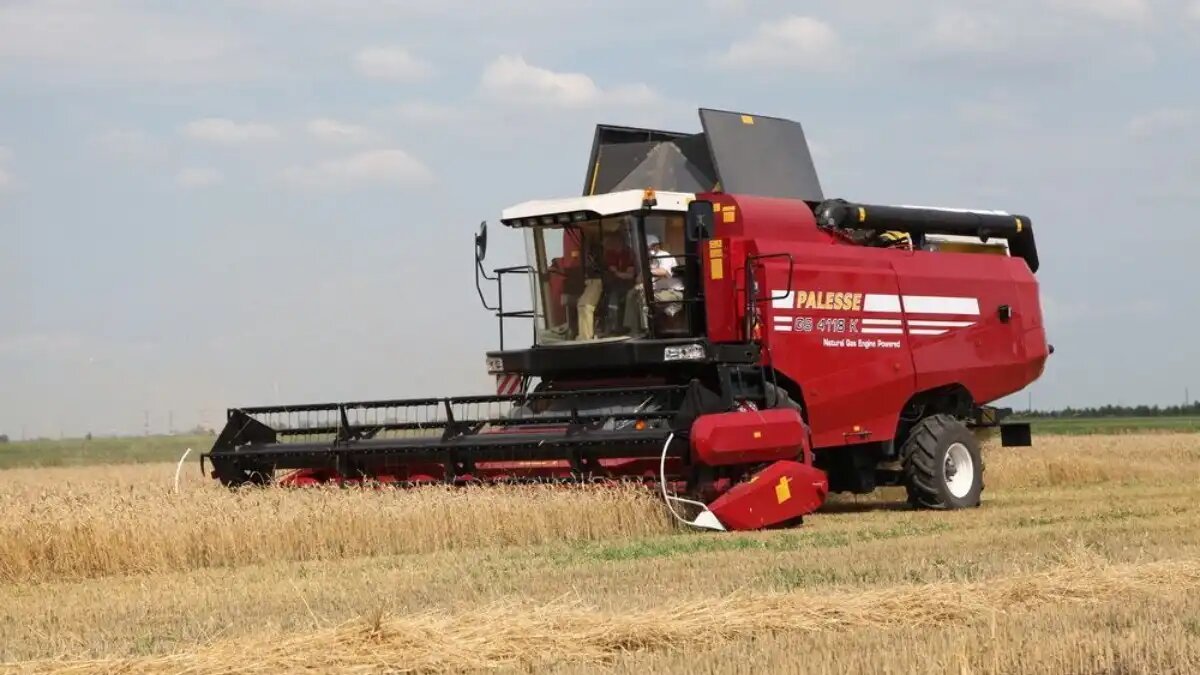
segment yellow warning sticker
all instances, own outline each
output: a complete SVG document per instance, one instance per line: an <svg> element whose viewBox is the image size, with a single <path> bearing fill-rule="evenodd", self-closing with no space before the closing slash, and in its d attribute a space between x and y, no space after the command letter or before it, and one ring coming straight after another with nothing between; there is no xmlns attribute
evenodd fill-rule
<svg viewBox="0 0 1200 675"><path fill-rule="evenodd" d="M723 279L723 258L714 256L710 260L710 279L715 281Z"/></svg>
<svg viewBox="0 0 1200 675"><path fill-rule="evenodd" d="M789 483L791 479L786 476L781 476L775 489L778 504L782 504L791 498Z"/></svg>
<svg viewBox="0 0 1200 675"><path fill-rule="evenodd" d="M761 439L762 437L762 432L760 431L754 431L753 434L753 438L756 439Z"/></svg>
<svg viewBox="0 0 1200 675"><path fill-rule="evenodd" d="M748 125L754 125L754 120L753 116L742 114L741 119L742 123Z"/></svg>
<svg viewBox="0 0 1200 675"><path fill-rule="evenodd" d="M723 248L723 240L715 239L717 240L709 240L709 248L713 253L713 255L717 255Z"/></svg>

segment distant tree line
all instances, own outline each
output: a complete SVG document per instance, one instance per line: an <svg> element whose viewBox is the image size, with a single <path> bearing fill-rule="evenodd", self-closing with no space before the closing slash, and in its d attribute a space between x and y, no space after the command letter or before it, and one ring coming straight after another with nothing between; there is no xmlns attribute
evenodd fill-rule
<svg viewBox="0 0 1200 675"><path fill-rule="evenodd" d="M1138 417L1169 417L1200 416L1200 401L1184 405L1179 404L1166 406L1152 405L1138 405L1134 406L1118 405L1106 405L1095 407L1070 407L1054 410L1036 410L1032 411L1014 410L1012 414L1027 418L1073 418Z"/></svg>

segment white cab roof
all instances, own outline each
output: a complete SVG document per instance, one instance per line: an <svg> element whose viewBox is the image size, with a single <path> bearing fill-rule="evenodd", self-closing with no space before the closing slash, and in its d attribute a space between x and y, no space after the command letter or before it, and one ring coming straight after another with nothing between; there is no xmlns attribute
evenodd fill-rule
<svg viewBox="0 0 1200 675"><path fill-rule="evenodd" d="M600 217L632 212L642 209L644 190L633 189L597 195L545 200L536 200L524 202L504 209L501 216L502 223L515 225L514 221L533 217L564 214L585 213L592 217ZM657 204L651 210L686 212L688 203L694 199L694 193L655 191Z"/></svg>

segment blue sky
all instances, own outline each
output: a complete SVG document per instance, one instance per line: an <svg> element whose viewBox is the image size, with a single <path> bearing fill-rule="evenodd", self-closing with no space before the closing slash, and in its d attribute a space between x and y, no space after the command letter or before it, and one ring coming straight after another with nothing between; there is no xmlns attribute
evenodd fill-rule
<svg viewBox="0 0 1200 675"><path fill-rule="evenodd" d="M1004 209L1029 213L1038 226L1047 321L1058 353L1032 393L1035 405L1179 401L1188 385L1200 396L1200 354L1193 260L1200 247L1200 85L1200 0L1016 0L1012 2L787 2L720 0L693 3L518 0L508 3L302 0L232 0L195 3L0 0L0 433L42 435L141 431L147 409L154 430L219 422L227 405L486 391L482 352L495 345L494 320L477 306L469 239L478 222L521 200L578 194L595 122L696 129L698 106L726 108L799 119L806 126L826 193L864 201ZM518 263L523 252L520 236L495 230L489 263Z"/></svg>

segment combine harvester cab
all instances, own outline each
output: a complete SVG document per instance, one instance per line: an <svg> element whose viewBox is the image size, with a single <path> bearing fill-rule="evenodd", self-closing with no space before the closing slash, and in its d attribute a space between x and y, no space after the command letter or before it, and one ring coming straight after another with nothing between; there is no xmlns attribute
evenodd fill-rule
<svg viewBox="0 0 1200 675"><path fill-rule="evenodd" d="M824 198L801 126L789 120L702 109L702 132L690 134L600 125L597 129L582 196L522 203L505 210L500 221L526 236L528 264L486 272L487 223L475 235L477 288L481 302L498 317L498 350L486 354L486 366L497 382L495 395L335 403L230 409L226 426L207 455L214 477L231 486L277 482L288 485L640 481L657 485L673 515L697 528L745 530L792 524L820 507L829 491L867 493L882 485L904 485L915 506L957 508L979 505L983 463L974 431L1000 425L1005 445L1029 443L1028 426L1000 424L1004 412L984 405L1019 390L1040 376L1048 354L1034 273L1038 264L1030 219L1002 212L871 205ZM506 328L515 322L533 326L533 345L506 348ZM531 288L531 305L514 311L504 291Z"/></svg>

